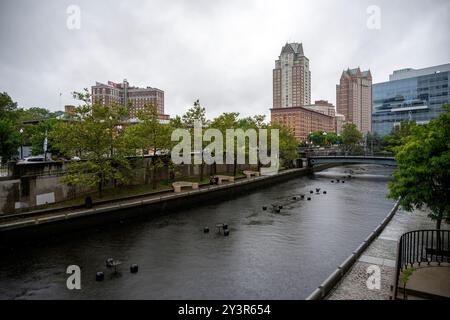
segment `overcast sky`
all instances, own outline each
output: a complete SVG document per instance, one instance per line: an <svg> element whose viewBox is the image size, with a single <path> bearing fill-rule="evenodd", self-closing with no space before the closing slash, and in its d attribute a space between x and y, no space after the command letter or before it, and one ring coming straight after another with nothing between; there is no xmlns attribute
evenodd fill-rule
<svg viewBox="0 0 450 320"><path fill-rule="evenodd" d="M21 107L45 107L54 111L63 109L63 105L76 103L71 97L70 92L94 85L96 81L105 82L109 80L119 82L126 78L131 85L156 87L165 91L165 112L171 115L182 114L198 97L210 118L226 111L236 111L243 115L268 114L272 103L272 68L285 42L302 42L305 54L309 58L312 75L312 100L324 99L335 103L335 88L343 69L357 67L371 70L375 83L386 81L393 70L407 67L421 68L450 62L449 12L450 4L449 0L407 1L352 0L328 1L201 0L101 1L0 0L0 91L7 91ZM67 7L73 4L81 9L80 29L67 29ZM381 11L381 29L369 29L366 24L370 16L366 11L370 5L377 5Z"/></svg>

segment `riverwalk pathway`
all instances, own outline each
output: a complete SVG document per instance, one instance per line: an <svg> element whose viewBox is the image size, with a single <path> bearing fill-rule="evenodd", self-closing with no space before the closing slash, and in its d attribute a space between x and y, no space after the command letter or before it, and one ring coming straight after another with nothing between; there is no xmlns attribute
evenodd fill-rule
<svg viewBox="0 0 450 320"><path fill-rule="evenodd" d="M333 289L326 298L330 300L388 300L391 294L390 287L394 278L398 241L403 234L410 231L422 229L435 229L435 222L428 218L428 210L416 210L412 213L406 212L400 208L382 232L362 254L352 267L343 278ZM369 276L366 269L372 265L376 265L380 267L381 273L381 288L372 290L367 287L366 283ZM450 225L443 222L442 229L450 229Z"/></svg>

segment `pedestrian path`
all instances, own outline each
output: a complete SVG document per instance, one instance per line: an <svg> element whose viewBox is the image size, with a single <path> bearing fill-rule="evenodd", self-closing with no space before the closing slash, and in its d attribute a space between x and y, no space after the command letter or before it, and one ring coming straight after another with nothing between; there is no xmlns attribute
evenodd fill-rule
<svg viewBox="0 0 450 320"><path fill-rule="evenodd" d="M403 234L410 231L422 229L435 229L435 222L428 217L429 212L426 210L416 210L412 213L405 212L400 208L383 231L363 253L339 283L334 288L326 298L330 300L388 300L391 294L390 287L392 283L394 275L398 241ZM367 280L373 272L369 267L374 265L379 267L381 278L381 284L380 289L369 289L367 285ZM450 225L443 222L442 229L450 229Z"/></svg>

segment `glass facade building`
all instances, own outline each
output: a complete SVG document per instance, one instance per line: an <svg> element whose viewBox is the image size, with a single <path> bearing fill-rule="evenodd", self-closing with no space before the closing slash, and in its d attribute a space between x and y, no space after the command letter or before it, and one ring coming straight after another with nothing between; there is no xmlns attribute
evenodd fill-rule
<svg viewBox="0 0 450 320"><path fill-rule="evenodd" d="M373 85L373 93L372 131L380 135L389 135L395 126L399 125L401 121L410 120L415 121L420 124L426 123L435 118L443 111L442 105L450 101L449 81L450 64L437 66L418 70L411 69L407 69L396 71L390 77L390 81L376 84Z"/></svg>

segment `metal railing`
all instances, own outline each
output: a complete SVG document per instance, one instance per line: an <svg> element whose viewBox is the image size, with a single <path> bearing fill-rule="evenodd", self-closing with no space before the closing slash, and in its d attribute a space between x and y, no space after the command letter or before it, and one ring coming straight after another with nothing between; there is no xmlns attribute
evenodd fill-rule
<svg viewBox="0 0 450 320"><path fill-rule="evenodd" d="M396 272L394 283L394 299L397 298L397 291L399 283L400 274L408 267L419 267L424 264L429 265L436 262L439 266L442 263L450 263L450 230L417 230L406 233L402 235L399 241L398 248Z"/></svg>
<svg viewBox="0 0 450 320"><path fill-rule="evenodd" d="M377 157L394 157L394 154L391 152L374 152L370 151L354 152L346 151L342 149L334 148L315 149L309 148L299 148L299 154L301 158L315 157L330 156L354 156Z"/></svg>
<svg viewBox="0 0 450 320"><path fill-rule="evenodd" d="M3 177L8 177L12 176L12 172L11 167L9 164L1 164L0 162L0 178Z"/></svg>

